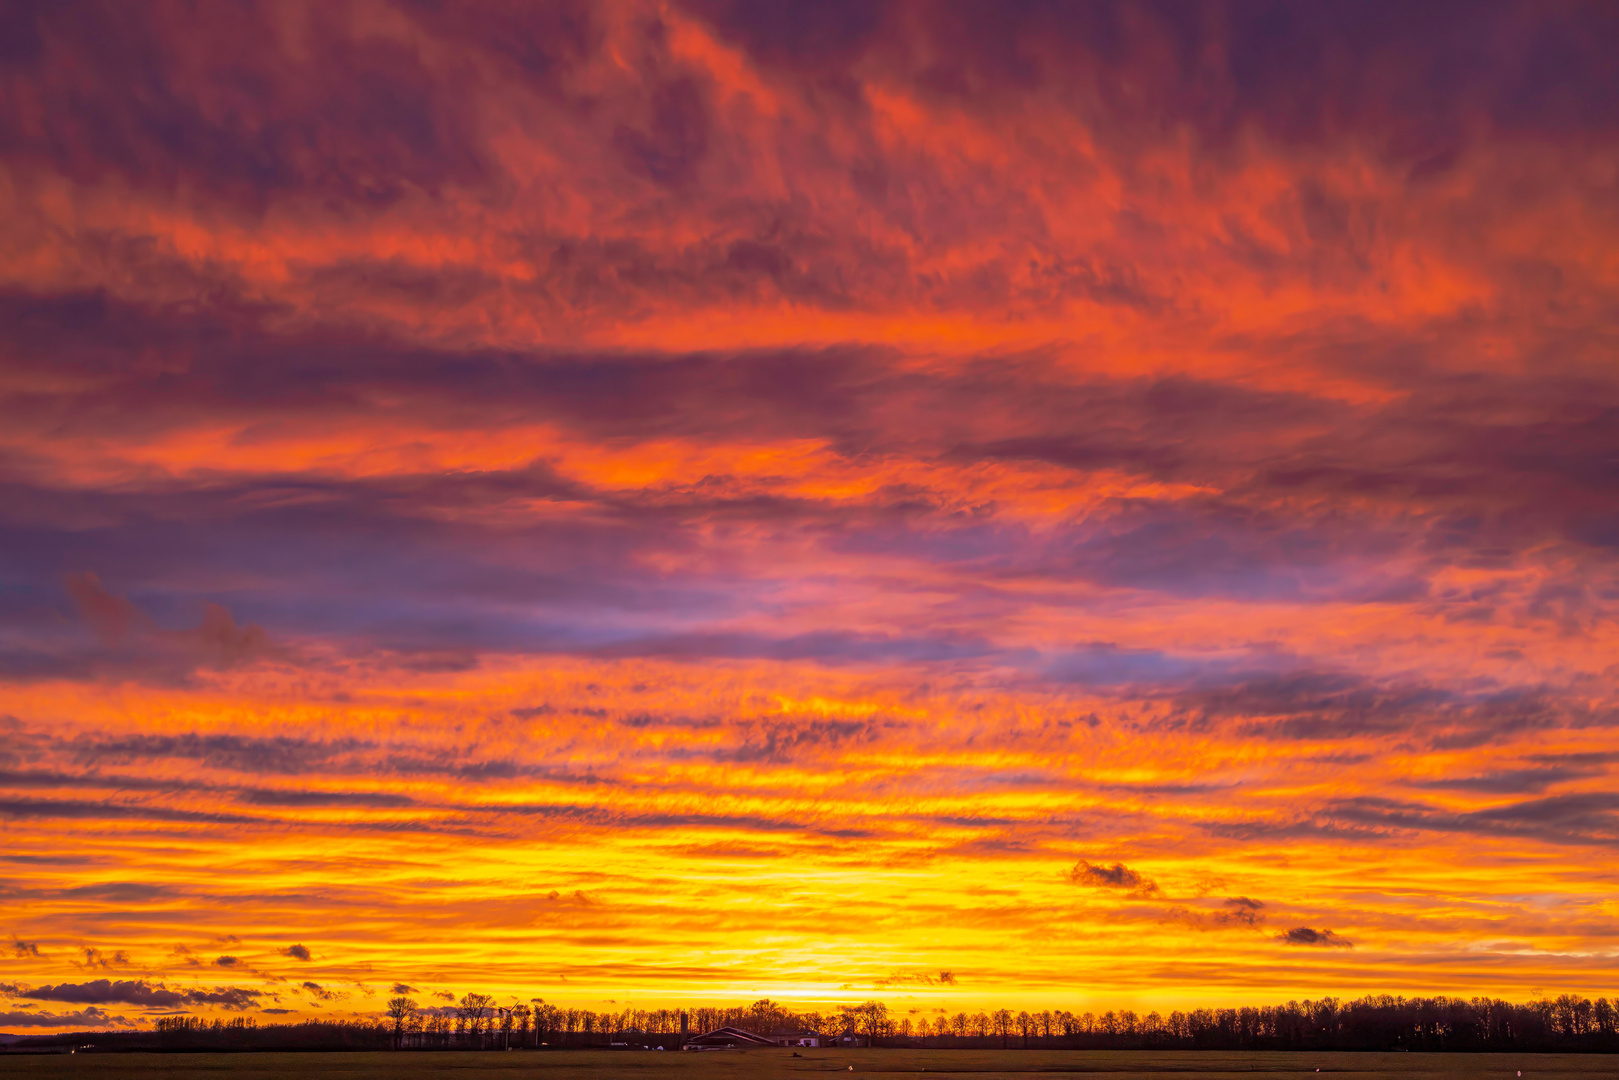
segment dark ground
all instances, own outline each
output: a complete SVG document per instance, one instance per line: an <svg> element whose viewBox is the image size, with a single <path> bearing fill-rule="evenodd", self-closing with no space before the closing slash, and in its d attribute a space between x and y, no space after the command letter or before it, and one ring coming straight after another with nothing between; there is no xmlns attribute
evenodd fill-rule
<svg viewBox="0 0 1619 1080"><path fill-rule="evenodd" d="M0 1074L22 1078L108 1080L388 1080L525 1080L611 1080L801 1080L838 1075L860 1080L1026 1080L1082 1077L1086 1080L1199 1080L1262 1075L1272 1080L1422 1078L1426 1080L1517 1080L1619 1080L1619 1056L1560 1054L1453 1054L1310 1052L959 1050L805 1050L800 1058L785 1050L693 1052L627 1052L623 1051L157 1054L0 1055Z"/></svg>

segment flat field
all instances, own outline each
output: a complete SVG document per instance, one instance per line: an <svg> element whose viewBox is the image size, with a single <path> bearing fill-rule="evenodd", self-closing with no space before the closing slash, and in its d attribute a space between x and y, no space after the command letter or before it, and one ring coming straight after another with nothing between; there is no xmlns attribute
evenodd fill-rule
<svg viewBox="0 0 1619 1080"><path fill-rule="evenodd" d="M1379 1080L1411 1077L1426 1080L1488 1080L1523 1076L1525 1080L1619 1078L1619 1055L1496 1055L1381 1053L1208 1052L991 1050L806 1050L797 1058L789 1051L761 1050L690 1053L621 1051L330 1053L0 1055L0 1075L18 1078L108 1080L415 1080L745 1080L809 1080L840 1075L855 1080L966 1080L1056 1080L1065 1076L1093 1080L1198 1080L1263 1075L1271 1080L1299 1080L1329 1076L1345 1080Z"/></svg>

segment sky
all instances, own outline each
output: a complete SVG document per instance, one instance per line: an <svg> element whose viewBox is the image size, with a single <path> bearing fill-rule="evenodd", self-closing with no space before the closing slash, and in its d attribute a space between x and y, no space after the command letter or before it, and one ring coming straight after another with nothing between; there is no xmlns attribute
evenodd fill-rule
<svg viewBox="0 0 1619 1080"><path fill-rule="evenodd" d="M284 1019L376 1013L398 983L426 1004L471 990L587 1008L885 1000L896 1013L963 1007L1163 1008L1386 993L1614 995L1619 975L1619 9L1604 3L546 3L153 3L7 3L0 13L0 1031L148 1024L169 1012Z"/></svg>

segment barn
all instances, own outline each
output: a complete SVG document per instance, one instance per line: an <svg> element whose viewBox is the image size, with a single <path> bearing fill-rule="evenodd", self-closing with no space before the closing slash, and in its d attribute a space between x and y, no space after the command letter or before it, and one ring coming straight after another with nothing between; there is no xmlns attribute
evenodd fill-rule
<svg viewBox="0 0 1619 1080"><path fill-rule="evenodd" d="M769 1038L776 1046L811 1048L820 1046L823 1037L815 1032L797 1030L773 1032Z"/></svg>
<svg viewBox="0 0 1619 1080"><path fill-rule="evenodd" d="M742 1048L756 1046L770 1047L780 1045L771 1039L734 1027L722 1027L712 1031L690 1038L684 1044L684 1049L709 1049Z"/></svg>

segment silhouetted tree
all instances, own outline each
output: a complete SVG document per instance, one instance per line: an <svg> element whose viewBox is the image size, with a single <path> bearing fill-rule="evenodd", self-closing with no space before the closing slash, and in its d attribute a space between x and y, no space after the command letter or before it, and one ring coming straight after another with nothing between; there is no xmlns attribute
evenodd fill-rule
<svg viewBox="0 0 1619 1080"><path fill-rule="evenodd" d="M772 1032L785 1028L792 1022L792 1015L788 1010L767 998L755 1002L749 1007L748 1014L741 1026L748 1030L767 1035Z"/></svg>
<svg viewBox="0 0 1619 1080"><path fill-rule="evenodd" d="M880 1042L898 1032L922 1039L955 1035L958 1046L974 1035L983 1046L992 1030L1004 1044L1013 1026L1030 1046L1031 1035L1072 1048L1301 1049L1619 1052L1619 1020L1611 1000L1567 994L1520 1004L1489 998L1404 998L1381 995L1344 1003L1328 998L1260 1007L1181 1010L1139 1017L1129 1010L1097 1017L1069 1012L966 1014L894 1021L883 1002L870 1001L840 1009L843 1029ZM678 1011L627 1009L617 1013L564 1012L533 998L533 1008L517 1003L497 1013L487 995L467 994L456 1008L419 1009L408 996L389 999L385 1020L254 1026L250 1018L217 1019L182 1016L161 1017L154 1032L99 1032L95 1042L106 1049L160 1047L180 1050L437 1048L483 1045L498 1015L503 1033L526 1031L525 1010L536 1032L583 1026L587 1034L672 1032L679 1024ZM709 1022L701 1030L755 1018L765 1023L821 1029L821 1018L762 1001L750 1005L692 1011ZM35 1036L30 1042L76 1036Z"/></svg>
<svg viewBox="0 0 1619 1080"><path fill-rule="evenodd" d="M502 1037L501 1044L503 1049L509 1049L512 1034L514 1027L514 1007L499 1007L495 1011L499 1019L499 1029Z"/></svg>
<svg viewBox="0 0 1619 1080"><path fill-rule="evenodd" d="M424 1026L424 1018L420 1010L415 1009L406 1022L406 1044L420 1046L422 1039L422 1034Z"/></svg>
<svg viewBox="0 0 1619 1080"><path fill-rule="evenodd" d="M492 1017L494 1006L494 998L488 995L469 992L463 996L458 1004L458 1021L464 1021L470 1040L476 1040L481 1049L486 1026Z"/></svg>
<svg viewBox="0 0 1619 1080"><path fill-rule="evenodd" d="M857 1006L841 1006L840 1011L843 1015L845 1031L866 1035L873 1046L886 1033L888 1022L888 1009L884 1003L877 1001L867 1001Z"/></svg>
<svg viewBox="0 0 1619 1080"><path fill-rule="evenodd" d="M386 1014L393 1022L393 1040L395 1049L402 1048L405 1030L408 1024L418 1013L417 1003L409 997L399 996L390 999L387 1005Z"/></svg>
<svg viewBox="0 0 1619 1080"><path fill-rule="evenodd" d="M527 1005L518 1000L511 1008L512 1021L517 1034L518 1046L523 1047L528 1045L531 1014L531 1009Z"/></svg>

